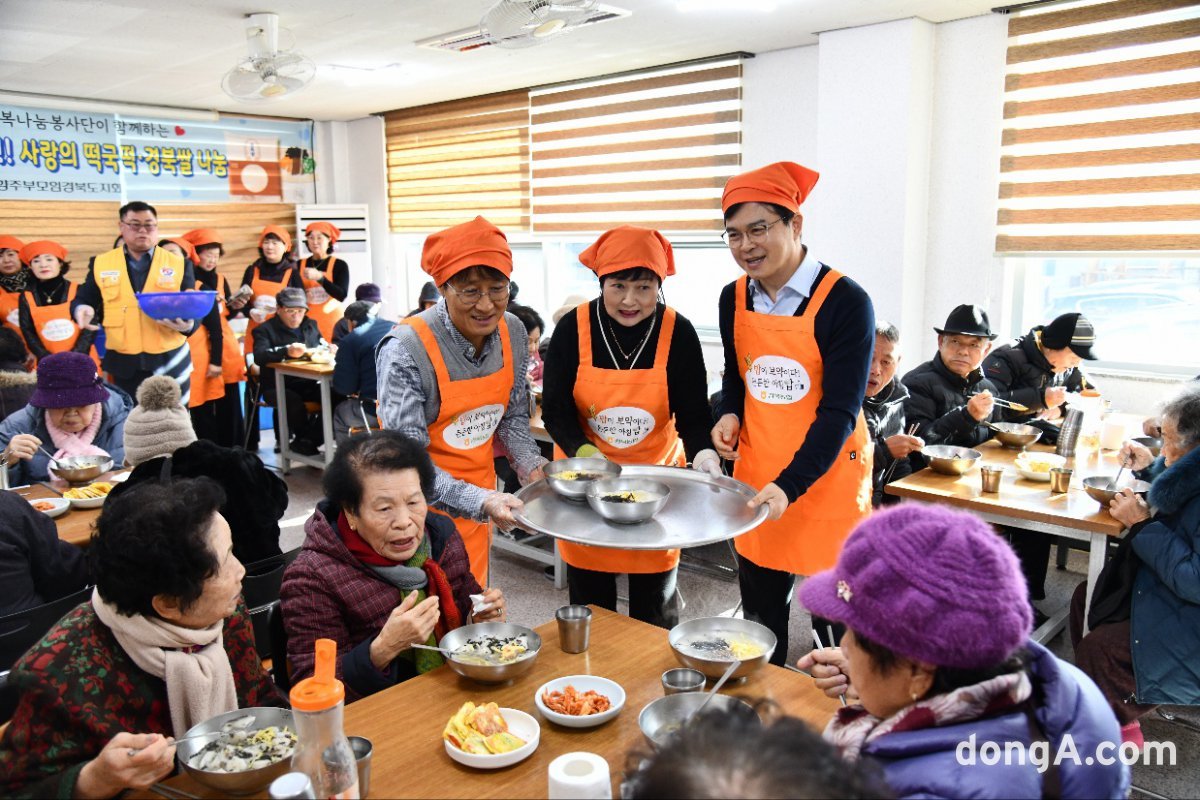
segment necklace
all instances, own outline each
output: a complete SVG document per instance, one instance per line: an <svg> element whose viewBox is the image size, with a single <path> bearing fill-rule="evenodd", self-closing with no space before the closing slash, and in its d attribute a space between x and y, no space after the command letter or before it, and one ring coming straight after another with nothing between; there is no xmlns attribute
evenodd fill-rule
<svg viewBox="0 0 1200 800"><path fill-rule="evenodd" d="M632 369L642 353L650 338L655 326L657 318L657 309L656 307L650 324L635 352L631 355L625 352L621 347L614 331L612 335L613 342L628 364L624 369ZM598 302L596 309L597 322L607 351L618 370L622 369L621 364L615 356L609 341L609 334L606 332L600 309L600 305Z"/></svg>

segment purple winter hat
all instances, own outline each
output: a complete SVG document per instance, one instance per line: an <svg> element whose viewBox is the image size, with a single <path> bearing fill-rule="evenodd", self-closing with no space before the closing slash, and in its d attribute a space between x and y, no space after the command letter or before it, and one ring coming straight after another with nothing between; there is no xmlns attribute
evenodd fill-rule
<svg viewBox="0 0 1200 800"><path fill-rule="evenodd" d="M107 400L109 393L98 376L95 364L87 354L75 352L61 352L49 355L39 361L37 369L37 386L29 401L30 405L44 409L52 409L88 406Z"/></svg>
<svg viewBox="0 0 1200 800"><path fill-rule="evenodd" d="M811 577L798 590L799 601L812 613L838 622L905 657L942 667L968 669L987 668L1001 663L1028 639L1033 624L1026 586L1016 555L988 524L970 513L908 502L870 516L857 526L845 543L834 568Z"/></svg>

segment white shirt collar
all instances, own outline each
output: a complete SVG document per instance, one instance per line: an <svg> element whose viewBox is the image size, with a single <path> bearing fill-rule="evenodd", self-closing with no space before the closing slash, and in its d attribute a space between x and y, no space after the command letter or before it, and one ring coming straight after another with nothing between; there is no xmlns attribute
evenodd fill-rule
<svg viewBox="0 0 1200 800"><path fill-rule="evenodd" d="M790 293L802 298L808 297L821 266L820 261L812 255L811 249L805 247L805 254L800 264L791 277L777 293L776 302L786 294ZM750 283L756 293L765 291L757 279L751 279Z"/></svg>

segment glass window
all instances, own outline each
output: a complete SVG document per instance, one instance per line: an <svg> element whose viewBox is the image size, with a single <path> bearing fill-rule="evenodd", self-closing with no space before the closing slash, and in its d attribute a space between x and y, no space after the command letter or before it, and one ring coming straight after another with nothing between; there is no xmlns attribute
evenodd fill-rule
<svg viewBox="0 0 1200 800"><path fill-rule="evenodd" d="M1008 259L1024 287L1016 301L1013 318L1019 334L1038 324L1046 324L1060 314L1077 311L1086 315L1096 328L1096 352L1107 366L1171 373L1193 374L1200 365L1200 350L1190 344L1200 332L1200 258L1112 255L1108 256L1070 256Z"/></svg>

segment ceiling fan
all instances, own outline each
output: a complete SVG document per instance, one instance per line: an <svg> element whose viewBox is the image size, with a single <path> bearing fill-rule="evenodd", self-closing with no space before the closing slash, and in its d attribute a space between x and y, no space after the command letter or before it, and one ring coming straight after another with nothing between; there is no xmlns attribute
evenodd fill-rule
<svg viewBox="0 0 1200 800"><path fill-rule="evenodd" d="M302 89L316 76L316 65L312 60L301 54L279 49L278 41L279 35L278 15L271 13L246 14L246 35L249 54L225 74L221 82L222 89L234 99L254 102L278 99Z"/></svg>
<svg viewBox="0 0 1200 800"><path fill-rule="evenodd" d="M586 23L599 0L500 0L484 14L479 27L493 45L514 49L534 46Z"/></svg>

